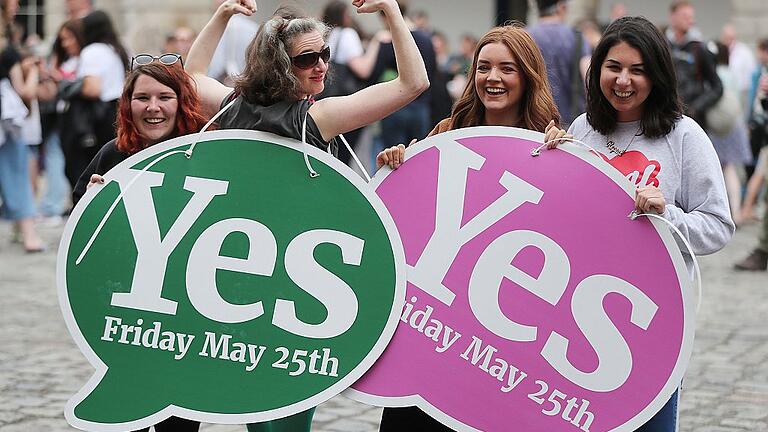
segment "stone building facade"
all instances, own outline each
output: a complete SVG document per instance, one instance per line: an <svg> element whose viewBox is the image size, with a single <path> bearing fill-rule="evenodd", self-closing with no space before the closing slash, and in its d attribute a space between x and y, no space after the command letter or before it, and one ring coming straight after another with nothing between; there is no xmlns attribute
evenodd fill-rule
<svg viewBox="0 0 768 432"><path fill-rule="evenodd" d="M217 0L93 0L96 7L107 11L112 17L126 44L135 52L159 52L167 33L177 26L185 25L199 31L211 15ZM433 25L447 35L455 48L461 34L469 33L480 36L498 20L499 2L528 2L528 22L536 19L535 0L410 0L410 10L423 10L427 12ZM691 0L697 10L698 25L707 37L716 38L724 22L730 20L740 32L740 38L752 46L760 38L768 37L768 3L764 0ZM617 1L607 0L571 0L569 4L570 21L575 22L588 16L601 22L607 19L610 7ZM643 15L660 25L667 21L669 0L624 1L630 14ZM281 3L297 4L309 13L319 14L326 0L258 0L257 21L263 19ZM65 18L63 0L45 0L45 15L44 24L46 35L53 35ZM376 16L359 16L360 23L366 30L375 31L382 24Z"/></svg>

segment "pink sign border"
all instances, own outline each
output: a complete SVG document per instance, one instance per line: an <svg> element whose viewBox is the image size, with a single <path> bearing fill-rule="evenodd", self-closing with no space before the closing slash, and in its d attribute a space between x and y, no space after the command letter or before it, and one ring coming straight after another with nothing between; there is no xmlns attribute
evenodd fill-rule
<svg viewBox="0 0 768 432"><path fill-rule="evenodd" d="M649 219L667 249L676 271L682 296L684 314L682 346L674 368L668 380L659 393L647 407L630 420L612 431L633 431L641 426L660 410L681 383L691 357L695 333L695 312L694 292L684 259L670 230L663 222L650 218ZM408 148L405 155L405 162L420 153L435 147L439 148L441 142L475 137L494 136L517 138L532 141L531 152L544 140L544 133L518 128L494 126L479 126L448 131L425 139ZM350 387L341 394L356 401L380 407L397 407L416 406L442 423L458 431L483 432L452 418L418 394L395 397L388 397L366 393ZM590 164L621 187L630 197L634 197L635 186L617 170L590 150L579 144L573 143L564 143L555 150L542 149L538 158L546 158L549 151L564 151ZM377 172L369 184L375 191L393 171L386 165Z"/></svg>

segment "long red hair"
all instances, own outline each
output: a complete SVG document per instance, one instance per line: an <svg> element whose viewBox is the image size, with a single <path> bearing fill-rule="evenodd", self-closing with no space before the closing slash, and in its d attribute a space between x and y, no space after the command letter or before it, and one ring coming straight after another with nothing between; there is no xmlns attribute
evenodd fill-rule
<svg viewBox="0 0 768 432"><path fill-rule="evenodd" d="M550 120L554 120L559 127L560 116L551 93L547 77L546 66L540 50L533 39L519 23L514 23L491 29L481 38L476 47L471 67L463 94L453 107L450 124L450 129L483 125L485 109L475 87L475 79L479 54L483 47L491 43L501 43L507 46L515 57L522 70L525 86L520 105L521 122L518 126L527 129L543 132Z"/></svg>
<svg viewBox="0 0 768 432"><path fill-rule="evenodd" d="M155 61L150 64L138 66L130 72L125 81L123 92L119 100L117 119L117 134L116 143L119 151L129 154L133 154L151 145L140 136L133 121L131 109L131 101L136 82L139 76L144 75L151 77L174 91L177 97L178 107L175 126L171 134L166 139L201 131L207 121L200 111L201 105L198 94L191 78L179 64L167 66Z"/></svg>

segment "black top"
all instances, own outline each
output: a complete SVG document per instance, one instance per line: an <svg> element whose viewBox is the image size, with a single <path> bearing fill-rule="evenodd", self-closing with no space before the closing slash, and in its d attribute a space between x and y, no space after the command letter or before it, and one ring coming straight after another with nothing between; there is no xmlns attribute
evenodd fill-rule
<svg viewBox="0 0 768 432"><path fill-rule="evenodd" d="M108 171L130 156L126 153L121 152L117 149L116 140L114 139L105 144L97 153L83 172L73 190L72 196L73 204L75 206L85 193L92 174L104 175Z"/></svg>
<svg viewBox="0 0 768 432"><path fill-rule="evenodd" d="M0 79L8 78L10 71L14 65L21 61L21 57L19 53L16 49L9 45L0 53Z"/></svg>
<svg viewBox="0 0 768 432"><path fill-rule="evenodd" d="M432 82L434 78L437 67L435 51L429 34L423 31L415 30L411 33L424 62L428 78ZM381 44L373 71L370 77L371 85L379 81L383 72L389 69L393 70L397 70L397 65L393 45L390 41L389 43ZM413 103L422 104L429 104L431 99L431 89L427 88Z"/></svg>
<svg viewBox="0 0 768 432"><path fill-rule="evenodd" d="M338 147L333 139L329 142L325 142L315 122L307 112L311 104L305 99L298 101L283 101L267 106L261 106L247 102L241 94L236 96L234 92L222 102L222 108L234 98L237 97L235 103L219 117L219 125L221 129L240 129L255 130L267 132L301 141L302 125L306 114L307 123L306 134L307 143L325 151L330 147L330 151L336 158L338 154Z"/></svg>

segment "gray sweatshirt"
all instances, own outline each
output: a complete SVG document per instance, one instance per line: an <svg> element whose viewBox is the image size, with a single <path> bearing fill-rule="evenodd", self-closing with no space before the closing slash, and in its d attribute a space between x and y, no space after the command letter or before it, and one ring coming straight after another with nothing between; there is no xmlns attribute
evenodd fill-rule
<svg viewBox="0 0 768 432"><path fill-rule="evenodd" d="M666 202L666 209L662 215L680 230L690 243L696 255L704 255L713 253L724 247L733 235L735 227L731 217L720 163L710 140L701 127L691 118L684 116L668 135L652 140L643 135L635 136L639 132L640 121L619 123L617 129L607 136L598 133L587 123L586 114L581 114L568 129L575 139L582 141L597 150L606 161L621 172L638 187L655 186L661 190ZM686 254L686 247L677 239L679 248ZM605 144L612 140L614 152ZM616 153L626 150L620 157Z"/></svg>

